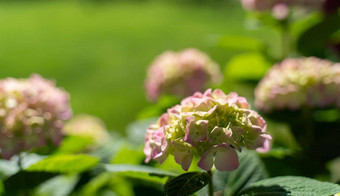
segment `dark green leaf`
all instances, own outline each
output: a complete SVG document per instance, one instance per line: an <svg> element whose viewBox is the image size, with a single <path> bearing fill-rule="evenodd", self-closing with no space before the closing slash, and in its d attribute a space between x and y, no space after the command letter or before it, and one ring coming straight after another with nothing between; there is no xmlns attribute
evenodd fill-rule
<svg viewBox="0 0 340 196"><path fill-rule="evenodd" d="M4 189L2 181L0 181L0 195L2 195L4 191Z"/></svg>
<svg viewBox="0 0 340 196"><path fill-rule="evenodd" d="M301 35L297 41L297 49L305 56L312 56L325 57L326 55L326 50L325 49L329 44L332 34L339 30L340 26L340 15L336 14L333 15L328 17L325 17L324 19L307 30Z"/></svg>
<svg viewBox="0 0 340 196"><path fill-rule="evenodd" d="M26 170L28 171L47 172L68 173L75 173L82 172L86 170L90 169L96 165L97 165L98 161L98 159L84 154L80 154L78 155L54 155L46 158L31 166Z"/></svg>
<svg viewBox="0 0 340 196"><path fill-rule="evenodd" d="M123 164L119 164L111 165L107 164L103 166L107 171L117 173L121 175L126 177L135 178L155 183L165 184L166 179L162 179L162 177L173 177L178 175L179 174L175 173L155 168L147 166L137 165Z"/></svg>
<svg viewBox="0 0 340 196"><path fill-rule="evenodd" d="M240 164L238 169L231 172L223 172L216 170L213 176L214 187L215 191L220 191L224 192L226 196L231 196L235 195L248 185L255 182L265 178L268 176L263 164L256 153L257 152L243 150L240 154L239 160Z"/></svg>
<svg viewBox="0 0 340 196"><path fill-rule="evenodd" d="M9 176L14 174L19 171L18 160L18 154L9 160L1 160L0 158L0 179L3 178L5 178ZM21 160L22 168L25 169L32 165L36 163L45 157L36 154L30 153L32 154L25 153L21 153Z"/></svg>
<svg viewBox="0 0 340 196"><path fill-rule="evenodd" d="M304 177L292 176L281 176L283 177L268 178L252 184L237 195L247 196L250 195L254 196L255 195L268 195L279 196L283 195L292 196L327 196L335 194L340 192L340 187L339 185L327 182L323 182L308 178Z"/></svg>
<svg viewBox="0 0 340 196"><path fill-rule="evenodd" d="M57 175L57 173L43 172L42 172L21 171L11 176L4 181L4 185L6 193L9 194L13 193L19 190L23 190L32 189L43 182Z"/></svg>
<svg viewBox="0 0 340 196"><path fill-rule="evenodd" d="M171 179L165 184L164 189L165 193L170 196L186 196L194 193L206 186L211 180L210 176L208 173L204 172L189 172L178 176L175 178Z"/></svg>

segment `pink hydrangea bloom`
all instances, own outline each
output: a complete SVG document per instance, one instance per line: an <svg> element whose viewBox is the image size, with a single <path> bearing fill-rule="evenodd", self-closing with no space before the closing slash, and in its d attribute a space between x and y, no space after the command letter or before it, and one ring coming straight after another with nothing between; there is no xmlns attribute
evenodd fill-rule
<svg viewBox="0 0 340 196"><path fill-rule="evenodd" d="M271 11L274 17L278 19L284 19L288 16L289 10L289 8L293 7L308 8L308 9L312 8L316 8L321 9L326 0L241 0L241 2L244 8L251 11L263 12L267 11Z"/></svg>
<svg viewBox="0 0 340 196"><path fill-rule="evenodd" d="M162 163L170 154L174 155L175 161L182 166L183 170L188 170L195 155L200 156L198 166L205 170L210 170L214 164L218 170L225 171L231 171L237 169L239 164L236 150L241 152L242 148L252 149L256 149L263 152L269 150L269 141L272 137L266 133L266 123L263 118L251 109L245 98L239 96L235 93L230 93L228 96L218 89L214 91L208 89L203 93L197 92L193 95L182 100L180 105L174 106L161 116L157 123L153 124L147 129L144 152L146 156L146 163L153 159Z"/></svg>
<svg viewBox="0 0 340 196"><path fill-rule="evenodd" d="M0 81L0 141L1 157L8 159L20 152L45 146L48 142L58 146L62 138L62 134L61 130L63 126L63 122L71 117L72 113L69 104L69 95L64 91L57 88L53 82L45 79L38 75L33 75L28 79L20 79L8 78Z"/></svg>
<svg viewBox="0 0 340 196"><path fill-rule="evenodd" d="M316 108L321 108L335 106L339 102L340 84L340 64L335 64L327 60L323 60L313 57L305 58L287 59L275 65L269 70L264 78L259 83L255 90L255 104L260 110L270 112L268 111L286 109L295 110L305 106Z"/></svg>
<svg viewBox="0 0 340 196"><path fill-rule="evenodd" d="M218 65L210 59L208 55L196 49L187 49L177 53L172 51L166 51L156 58L148 70L145 85L147 96L150 100L154 101L157 100L160 95L167 94L175 95L181 97L189 96L195 92L203 90L209 83L215 84L221 81L222 75Z"/></svg>

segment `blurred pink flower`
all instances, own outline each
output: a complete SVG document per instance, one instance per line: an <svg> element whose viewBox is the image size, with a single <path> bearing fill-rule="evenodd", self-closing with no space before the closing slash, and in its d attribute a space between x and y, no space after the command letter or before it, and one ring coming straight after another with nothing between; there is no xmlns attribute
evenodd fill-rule
<svg viewBox="0 0 340 196"><path fill-rule="evenodd" d="M240 0L244 8L247 10L259 12L271 11L274 17L280 20L284 19L288 16L289 10L292 7L306 8L308 9L313 8L320 9L322 8L324 3L325 3L325 0Z"/></svg>
<svg viewBox="0 0 340 196"><path fill-rule="evenodd" d="M230 171L238 168L238 156L236 150L241 151L243 147L249 149L256 149L263 152L269 150L269 141L272 138L266 132L266 123L261 116L251 109L245 98L239 96L235 93L225 94L220 90L211 91L209 88L204 94L197 92L193 95L182 100L180 105L174 106L161 116L157 123L151 125L148 129L146 135L144 152L146 156L146 163L153 159L162 163L170 154L174 155L175 161L182 166L183 170L188 170L195 155L199 156L200 160L198 166L205 170L210 170L214 164L217 169L224 171Z"/></svg>
<svg viewBox="0 0 340 196"><path fill-rule="evenodd" d="M148 98L153 101L157 100L162 94L169 94L184 97L190 95L195 92L203 90L210 83L214 84L218 83L223 79L218 65L210 59L208 55L196 49L187 49L177 53L172 51L166 51L156 58L148 70L145 82L146 93Z"/></svg>
<svg viewBox="0 0 340 196"><path fill-rule="evenodd" d="M340 90L340 64L335 64L327 60L323 60L313 57L305 58L287 59L275 65L269 70L264 78L259 83L255 90L255 104L260 110L270 112L268 111L287 109L294 110L299 109L305 106L316 108L333 107L335 106L339 96Z"/></svg>
<svg viewBox="0 0 340 196"><path fill-rule="evenodd" d="M69 95L64 91L57 88L53 82L45 79L40 76L35 74L28 79L20 79L8 78L0 81L0 124L1 128L0 135L0 142L1 156L6 159L10 158L14 155L22 151L26 151L44 146L48 143L58 145L62 139L62 134L61 130L63 126L63 122L71 117L72 113L69 104Z"/></svg>

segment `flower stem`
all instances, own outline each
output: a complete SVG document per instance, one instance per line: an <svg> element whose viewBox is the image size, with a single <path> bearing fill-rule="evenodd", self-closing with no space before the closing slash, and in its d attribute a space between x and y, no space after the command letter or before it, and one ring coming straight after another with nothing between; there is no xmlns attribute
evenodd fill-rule
<svg viewBox="0 0 340 196"><path fill-rule="evenodd" d="M288 57L290 52L291 52L291 39L289 30L288 21L286 22L282 22L280 30L281 38L281 59L284 59Z"/></svg>
<svg viewBox="0 0 340 196"><path fill-rule="evenodd" d="M18 163L17 163L20 171L24 170L23 169L22 162L22 156L20 152L18 155Z"/></svg>
<svg viewBox="0 0 340 196"><path fill-rule="evenodd" d="M209 175L211 179L208 185L208 196L213 196L213 191L214 193L213 188L213 177L212 179L213 175L211 170L207 171L207 172Z"/></svg>

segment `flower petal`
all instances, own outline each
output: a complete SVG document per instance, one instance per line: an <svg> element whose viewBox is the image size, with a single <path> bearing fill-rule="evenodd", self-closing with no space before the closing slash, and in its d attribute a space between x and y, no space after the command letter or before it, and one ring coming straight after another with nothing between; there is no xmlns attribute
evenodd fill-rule
<svg viewBox="0 0 340 196"><path fill-rule="evenodd" d="M198 163L198 166L202 169L207 171L211 169L213 165L213 153L214 155L213 149L212 151L211 149L207 151L202 154L201 158Z"/></svg>
<svg viewBox="0 0 340 196"><path fill-rule="evenodd" d="M238 168L239 164L238 156L236 152L233 148L229 147L224 147L224 146L216 149L217 151L215 157L215 166L218 170L223 171L232 171Z"/></svg>

